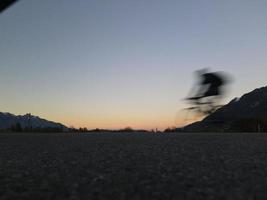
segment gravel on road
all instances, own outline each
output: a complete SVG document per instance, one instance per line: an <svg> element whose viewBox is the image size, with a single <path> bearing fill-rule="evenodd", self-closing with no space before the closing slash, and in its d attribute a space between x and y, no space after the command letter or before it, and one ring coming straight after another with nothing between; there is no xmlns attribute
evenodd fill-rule
<svg viewBox="0 0 267 200"><path fill-rule="evenodd" d="M170 134L126 133L90 133L72 134L68 133L52 134L29 133L25 134L4 133L0 135L0 200L31 199L37 200L60 199L68 200L83 199L159 199L163 200L172 199L251 199L266 199L267 193L267 134L245 133L174 133Z"/></svg>

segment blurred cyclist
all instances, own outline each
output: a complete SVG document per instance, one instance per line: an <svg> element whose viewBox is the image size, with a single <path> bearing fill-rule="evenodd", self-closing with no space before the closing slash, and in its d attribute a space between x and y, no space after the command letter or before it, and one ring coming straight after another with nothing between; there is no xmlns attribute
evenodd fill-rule
<svg viewBox="0 0 267 200"><path fill-rule="evenodd" d="M196 73L200 80L197 87L193 88L198 90L196 92L188 98L186 99L188 100L200 102L204 99L209 99L210 101L205 103L211 103L209 104L217 103L213 101L216 101L222 96L223 92L222 88L227 82L227 81L224 75L223 75L219 72L210 72L205 68L206 69L197 70Z"/></svg>
<svg viewBox="0 0 267 200"><path fill-rule="evenodd" d="M0 14L2 12L17 1L18 0L0 0Z"/></svg>

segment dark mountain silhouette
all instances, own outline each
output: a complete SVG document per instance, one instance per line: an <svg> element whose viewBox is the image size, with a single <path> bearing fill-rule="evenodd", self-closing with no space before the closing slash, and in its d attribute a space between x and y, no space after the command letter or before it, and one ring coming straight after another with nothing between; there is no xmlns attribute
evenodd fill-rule
<svg viewBox="0 0 267 200"><path fill-rule="evenodd" d="M2 130L6 130L18 125L23 129L47 129L58 129L67 130L68 128L62 124L51 121L49 121L45 119L39 118L41 117L30 115L32 114L18 115L17 116L15 115L10 113L6 113L0 112L0 129Z"/></svg>
<svg viewBox="0 0 267 200"><path fill-rule="evenodd" d="M227 104L208 116L203 119L202 121L196 122L185 127L184 128L185 131L256 131L254 132L263 131L267 131L267 87L263 87L254 90L244 95L240 98L236 98L231 101Z"/></svg>

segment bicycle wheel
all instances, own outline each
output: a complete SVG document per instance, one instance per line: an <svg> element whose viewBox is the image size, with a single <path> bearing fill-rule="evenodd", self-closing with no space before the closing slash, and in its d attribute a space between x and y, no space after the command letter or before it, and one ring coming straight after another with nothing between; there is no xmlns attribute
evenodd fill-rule
<svg viewBox="0 0 267 200"><path fill-rule="evenodd" d="M199 112L199 108L197 107L190 107L181 110L176 113L175 120L175 126L178 127L182 127L189 124L199 120L202 116Z"/></svg>

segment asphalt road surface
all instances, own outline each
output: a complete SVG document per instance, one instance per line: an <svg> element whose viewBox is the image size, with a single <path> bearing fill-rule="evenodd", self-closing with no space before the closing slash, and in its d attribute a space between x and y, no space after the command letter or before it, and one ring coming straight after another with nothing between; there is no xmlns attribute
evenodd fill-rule
<svg viewBox="0 0 267 200"><path fill-rule="evenodd" d="M47 199L113 199L117 200L124 199L159 199L163 200L172 199L250 199L266 199L267 195L267 134L221 134L217 133L211 134L198 133L157 134L131 134L127 133L115 134L111 133L79 134L12 134L0 134L0 199L32 199L36 200Z"/></svg>

